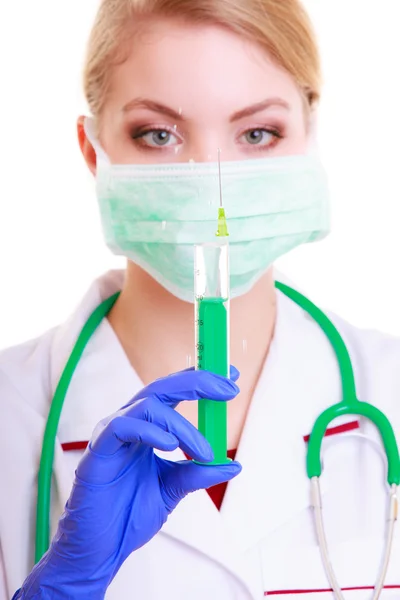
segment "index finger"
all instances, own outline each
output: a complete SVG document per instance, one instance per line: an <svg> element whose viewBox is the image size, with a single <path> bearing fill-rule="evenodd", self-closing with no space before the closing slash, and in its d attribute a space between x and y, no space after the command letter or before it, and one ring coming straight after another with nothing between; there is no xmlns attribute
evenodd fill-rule
<svg viewBox="0 0 400 600"><path fill-rule="evenodd" d="M124 408L134 402L151 396L155 396L164 404L174 407L181 401L188 400L212 399L218 401L225 401L233 399L240 391L237 385L230 379L205 371L197 370L199 371L183 371L153 382L141 390Z"/></svg>
<svg viewBox="0 0 400 600"><path fill-rule="evenodd" d="M230 364L230 372L229 377L232 381L236 382L240 377L240 373L238 369L234 366ZM181 371L179 372L192 372L196 370L196 367L190 367ZM173 373L169 375L167 376L171 376L175 374ZM164 378L159 378L162 379Z"/></svg>

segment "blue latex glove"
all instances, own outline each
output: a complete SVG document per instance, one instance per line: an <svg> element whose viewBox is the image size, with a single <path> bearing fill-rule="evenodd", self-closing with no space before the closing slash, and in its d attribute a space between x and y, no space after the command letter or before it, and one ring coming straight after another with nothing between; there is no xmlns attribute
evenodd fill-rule
<svg viewBox="0 0 400 600"><path fill-rule="evenodd" d="M203 371L188 370L157 380L138 393L127 406L98 425L90 443L78 466L72 491L49 551L35 567L15 597L27 600L45 599L60 600L85 598L102 599L108 587L123 563L131 553L145 544L161 529L168 516L188 493L230 480L240 472L241 466L236 462L221 466L202 466L189 461L172 462L155 456L153 448L171 452L179 446L186 454L199 461L205 462L213 460L211 447L199 431L173 409L183 400L213 399L223 401L234 398L240 390L234 382L240 374L232 367L231 380Z"/></svg>

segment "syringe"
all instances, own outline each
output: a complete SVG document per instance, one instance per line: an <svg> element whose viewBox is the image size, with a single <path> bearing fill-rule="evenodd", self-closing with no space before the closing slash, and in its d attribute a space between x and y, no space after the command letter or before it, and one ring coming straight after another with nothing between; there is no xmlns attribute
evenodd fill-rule
<svg viewBox="0 0 400 600"><path fill-rule="evenodd" d="M216 233L217 241L195 246L195 306L196 368L209 371L227 377L229 376L229 257L228 232L225 212L222 201L222 186L220 156L220 150L218 150L219 183L220 189L220 205L218 211L218 229ZM214 453L214 460L208 464L213 465L231 462L227 455L227 403L207 399L198 401L198 429L203 434L210 444Z"/></svg>

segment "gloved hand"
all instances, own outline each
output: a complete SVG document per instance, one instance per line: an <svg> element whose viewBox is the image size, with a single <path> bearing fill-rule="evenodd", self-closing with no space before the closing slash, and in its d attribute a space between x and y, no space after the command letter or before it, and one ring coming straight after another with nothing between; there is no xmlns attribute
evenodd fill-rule
<svg viewBox="0 0 400 600"><path fill-rule="evenodd" d="M189 461L173 462L156 457L153 450L171 451L179 447L195 460L205 462L213 460L211 447L199 431L174 409L183 400L213 399L223 401L234 398L239 390L234 382L240 374L232 367L231 380L203 371L186 370L155 381L141 391L122 409L98 425L86 451L78 466L72 491L49 551L35 567L16 597L26 600L40 599L65 600L82 598L101 599L123 563L131 553L145 544L161 529L168 516L188 493L230 480L240 472L241 466L236 462L221 466L202 466Z"/></svg>

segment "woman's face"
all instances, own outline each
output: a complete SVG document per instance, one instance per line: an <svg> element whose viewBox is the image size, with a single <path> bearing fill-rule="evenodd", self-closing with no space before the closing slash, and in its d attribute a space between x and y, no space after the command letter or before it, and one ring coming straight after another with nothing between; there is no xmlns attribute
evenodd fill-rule
<svg viewBox="0 0 400 600"><path fill-rule="evenodd" d="M191 25L158 20L136 38L127 61L114 68L111 89L101 120L100 140L112 163L130 164L216 161L220 148L222 160L237 160L305 153L307 146L307 121L304 101L296 84L290 75L272 63L263 49L220 27ZM94 153L87 148L84 152L89 165L93 169L90 157Z"/></svg>

